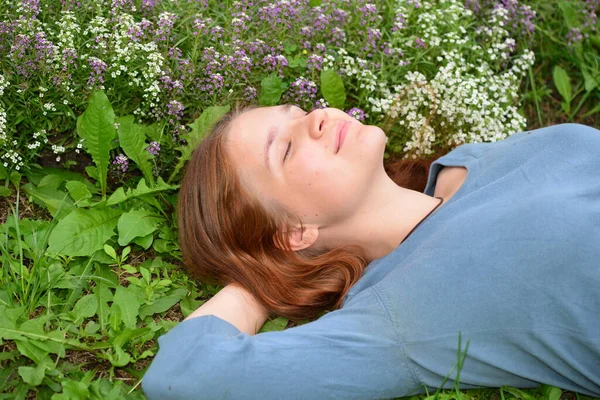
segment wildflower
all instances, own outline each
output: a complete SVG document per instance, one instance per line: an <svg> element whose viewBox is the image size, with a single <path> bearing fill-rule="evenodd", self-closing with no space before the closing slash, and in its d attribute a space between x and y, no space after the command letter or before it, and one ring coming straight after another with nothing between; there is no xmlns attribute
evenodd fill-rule
<svg viewBox="0 0 600 400"><path fill-rule="evenodd" d="M365 119L365 115L364 111L356 107L351 109L346 113L349 115L353 117L359 121L364 121Z"/></svg>
<svg viewBox="0 0 600 400"><path fill-rule="evenodd" d="M116 157L112 164L117 166L118 167L120 166L122 173L126 172L128 168L128 158L124 155L122 153L117 156Z"/></svg>
<svg viewBox="0 0 600 400"><path fill-rule="evenodd" d="M154 141L149 144L149 145L146 149L149 153L155 156L159 154L160 150L160 146L159 142Z"/></svg>

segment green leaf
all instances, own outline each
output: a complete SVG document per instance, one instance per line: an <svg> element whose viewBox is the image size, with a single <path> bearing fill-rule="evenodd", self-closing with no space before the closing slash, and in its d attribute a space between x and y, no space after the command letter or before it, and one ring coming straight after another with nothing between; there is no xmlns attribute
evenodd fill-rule
<svg viewBox="0 0 600 400"><path fill-rule="evenodd" d="M51 400L81 400L88 399L90 395L87 385L83 382L80 382L72 380L65 380L61 382L63 389L63 394L54 394L51 398Z"/></svg>
<svg viewBox="0 0 600 400"><path fill-rule="evenodd" d="M135 237L143 237L151 233L153 233L164 220L161 216L146 210L133 210L120 216L118 223L118 232L119 236L118 241L119 245L124 246L130 243Z"/></svg>
<svg viewBox="0 0 600 400"><path fill-rule="evenodd" d="M164 312L170 309L174 305L184 298L188 294L186 289L178 288L180 289L175 289L168 294L167 295L163 295L152 303L148 305L144 305L140 310L139 315L141 319L144 319L146 316Z"/></svg>
<svg viewBox="0 0 600 400"><path fill-rule="evenodd" d="M322 4L322 0L310 0L309 3L310 7L314 7L319 6Z"/></svg>
<svg viewBox="0 0 600 400"><path fill-rule="evenodd" d="M10 189L3 186L0 186L0 196L5 197L7 197L11 195L12 191Z"/></svg>
<svg viewBox="0 0 600 400"><path fill-rule="evenodd" d="M562 0L557 3L562 12L565 21L569 29L580 26L578 19L578 15L577 11L571 1Z"/></svg>
<svg viewBox="0 0 600 400"><path fill-rule="evenodd" d="M321 70L321 91L325 99L331 107L342 109L345 107L346 95L344 84L340 76L333 70Z"/></svg>
<svg viewBox="0 0 600 400"><path fill-rule="evenodd" d="M81 203L85 205L85 200L90 199L92 195L85 184L81 182L77 181L69 181L66 183L66 187L69 192L69 194L76 204Z"/></svg>
<svg viewBox="0 0 600 400"><path fill-rule="evenodd" d="M270 75L262 79L261 84L261 92L259 101L260 105L267 106L272 106L277 105L280 99L282 94L287 90L288 86L274 71Z"/></svg>
<svg viewBox="0 0 600 400"><path fill-rule="evenodd" d="M102 190L102 197L106 195L108 169L109 163L109 152L111 148L111 143L114 139L116 135L115 122L115 114L106 94L102 91L94 91L90 98L88 106L86 110L78 119L78 127L77 132L79 136L85 139L86 147L96 166Z"/></svg>
<svg viewBox="0 0 600 400"><path fill-rule="evenodd" d="M139 309L141 302L133 292L119 285L116 290L113 301L113 304L118 305L121 311L121 319L127 328L133 329L136 328L136 323Z"/></svg>
<svg viewBox="0 0 600 400"><path fill-rule="evenodd" d="M113 260L117 260L117 256L116 252L113 247L107 244L104 244L103 248L107 255L108 254Z"/></svg>
<svg viewBox="0 0 600 400"><path fill-rule="evenodd" d="M66 192L56 189L51 186L36 187L29 182L21 187L24 192L42 202L54 218L61 219L69 214L77 208L74 203Z"/></svg>
<svg viewBox="0 0 600 400"><path fill-rule="evenodd" d="M94 289L94 293L98 300L98 310L97 308L98 321L100 325L102 331L104 331L105 327L109 322L109 317L110 309L107 302L113 302L113 294L104 284L100 283Z"/></svg>
<svg viewBox="0 0 600 400"><path fill-rule="evenodd" d="M297 50L297 45L287 42L284 44L284 52L289 55L293 53L293 52Z"/></svg>
<svg viewBox="0 0 600 400"><path fill-rule="evenodd" d="M266 322L259 331L259 333L269 332L274 331L283 331L287 325L289 321L287 318L282 317L278 317L278 318L273 319Z"/></svg>
<svg viewBox="0 0 600 400"><path fill-rule="evenodd" d="M146 250L152 245L154 238L154 237L153 233L151 233L146 236L142 237L137 237L132 240L132 243L134 243Z"/></svg>
<svg viewBox="0 0 600 400"><path fill-rule="evenodd" d="M582 73L584 78L584 85L586 92L590 92L596 88L599 84L599 80L597 79L589 73L586 69L582 67L581 70Z"/></svg>
<svg viewBox="0 0 600 400"><path fill-rule="evenodd" d="M97 181L99 181L100 177L99 179L98 169L94 166L86 166L85 169L86 173L93 179Z"/></svg>
<svg viewBox="0 0 600 400"><path fill-rule="evenodd" d="M120 306L114 302L113 303L110 308L109 320L110 328L114 331L119 331L121 323L122 323L122 314Z"/></svg>
<svg viewBox="0 0 600 400"><path fill-rule="evenodd" d="M181 156L179 159L169 180L169 182L175 177L186 161L191 159L191 155L198 145L210 131L216 122L222 118L226 113L230 111L230 105L224 106L212 106L205 109L201 115L192 123L188 125L191 129L191 131L181 136L187 141L187 145L177 148L181 152Z"/></svg>
<svg viewBox="0 0 600 400"><path fill-rule="evenodd" d="M37 386L41 384L43 380L46 375L46 365L52 365L52 361L48 356L39 363L34 367L19 367L19 374L24 381L29 384L33 386Z"/></svg>
<svg viewBox="0 0 600 400"><path fill-rule="evenodd" d="M555 66L553 70L553 77L554 83L558 91L563 98L567 103L570 103L572 99L572 89L570 79L566 71L559 66Z"/></svg>
<svg viewBox="0 0 600 400"><path fill-rule="evenodd" d="M83 322L84 318L89 318L95 315L97 311L98 307L98 297L92 294L88 294L90 295L86 295L77 301L72 311L74 318L74 323L78 326Z"/></svg>
<svg viewBox="0 0 600 400"><path fill-rule="evenodd" d="M138 186L134 189L128 189L126 193L121 187L112 194L107 201L106 205L115 205L130 199L144 196L149 194L153 194L165 191L178 189L180 185L169 185L163 181L161 177L159 177L156 184L153 188L149 188L146 184L143 178L138 182Z"/></svg>
<svg viewBox="0 0 600 400"><path fill-rule="evenodd" d="M303 57L299 54L296 54L294 57L289 60L289 62L288 66L291 68L298 68L305 69L307 64L307 59Z"/></svg>
<svg viewBox="0 0 600 400"><path fill-rule="evenodd" d="M103 249L103 245L113 234L119 218L121 214L120 210L96 207L92 209L76 209L67 216L58 222L56 226L50 234L48 252L55 254L62 254L73 257L78 256L91 256L95 251Z"/></svg>
<svg viewBox="0 0 600 400"><path fill-rule="evenodd" d="M144 126L134 123L134 116L129 115L117 119L117 123L119 124L118 133L120 146L128 157L135 162L147 181L153 186L154 184L154 177L152 171L152 165L150 161L153 157L146 149L148 145L145 141Z"/></svg>

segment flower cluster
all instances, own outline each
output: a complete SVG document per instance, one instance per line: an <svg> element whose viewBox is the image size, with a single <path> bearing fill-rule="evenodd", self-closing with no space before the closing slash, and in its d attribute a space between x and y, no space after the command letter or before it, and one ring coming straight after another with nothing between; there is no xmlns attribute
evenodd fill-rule
<svg viewBox="0 0 600 400"><path fill-rule="evenodd" d="M424 0L419 3L418 11L410 10L408 2L398 9L398 14L408 15L424 28L423 41L436 48L424 55L425 59L440 66L436 73L429 77L417 69L407 71L404 82L391 88L379 88L383 95L377 98L373 96L368 97L373 113L385 113L385 118L398 121L396 125L389 128L397 130L399 137L409 137L408 142L394 144L394 150L405 152L405 158L417 158L433 154L435 143L453 146L468 142L498 141L524 128L526 122L515 106L519 83L534 60L533 52L526 50L517 55L512 55L515 41L510 37L506 27L509 17L509 10L499 6L489 13L486 24L476 29L475 37L467 35L463 24L470 24L474 13L455 0L448 0L440 4ZM464 46L470 47L476 58L472 58L463 50ZM398 30L394 34L402 36L402 31Z"/></svg>
<svg viewBox="0 0 600 400"><path fill-rule="evenodd" d="M128 167L129 164L128 159L125 155L121 153L121 154L117 155L115 159L113 160L112 164L119 168L121 173L125 173L127 171ZM119 171L118 168L117 171Z"/></svg>
<svg viewBox="0 0 600 400"><path fill-rule="evenodd" d="M158 142L154 141L149 144L149 145L146 149L148 152L154 156L156 156L159 154L160 150L160 145Z"/></svg>
<svg viewBox="0 0 600 400"><path fill-rule="evenodd" d="M349 115L353 117L359 121L364 121L366 116L366 115L363 110L362 110L358 108L354 107L355 108L351 108L347 113Z"/></svg>
<svg viewBox="0 0 600 400"><path fill-rule="evenodd" d="M426 82L440 103L434 105L428 90L412 100L414 115L397 104L397 117L405 120L405 127L396 126L398 135L390 135L391 139L420 134L425 125L437 135L441 123L450 119L451 111L428 118L427 110L450 110L450 99L467 108L455 107L455 120L497 107L502 109L490 124L505 133L512 125L510 117L516 98L497 99L486 85L479 81L469 83L470 92L456 89L487 72L476 72L468 65L476 65L506 79L495 84L503 94L509 82L517 87L526 50L516 53L518 36L509 36L508 31L530 33L535 13L515 0L396 0L388 4L366 0L332 0L315 7L307 0L274 0L233 1L217 10L206 1L160 3L155 0L106 0L93 7L85 4L75 7L68 2L56 7L41 7L36 0L27 0L8 9L4 21L0 22L0 49L10 62L0 77L0 84L10 88L1 98L3 104L15 104L0 109L0 135L3 151L39 153L46 144L26 133L15 142L6 131L17 132L9 122L24 118L48 129L49 135L76 131L75 122L66 127L61 116L82 114L85 102L93 90L105 90L118 115L132 114L142 123L164 122L174 142L181 140L181 133L187 125L186 116L197 115L208 106L238 100L257 101L263 78L273 72L289 87L281 99L307 108L328 106L320 90L319 74L324 69L333 70L342 78L348 99L355 99L352 117L374 124L387 117L397 95L416 83ZM474 88L481 88L490 104L469 103L449 93L471 96ZM468 127L446 125L447 139L458 140ZM82 149L82 143L66 140L65 151ZM120 170L127 169L127 157L114 159ZM453 73L462 75L446 82L446 87L441 87L443 77ZM162 141L164 153L172 149L170 141ZM148 147L150 154L160 151L157 143ZM419 147L414 139L409 141L410 150ZM581 35L573 30L571 40L578 40ZM479 127L481 122L469 122L468 126ZM502 74L512 70L514 79ZM588 11L590 21L596 16ZM585 0L591 4L600 0Z"/></svg>
<svg viewBox="0 0 600 400"><path fill-rule="evenodd" d="M302 76L291 83L290 87L286 93L285 93L283 98L285 103L291 102L299 105L304 108L307 104L311 104L314 100L317 94L318 90L316 83L311 80L305 78Z"/></svg>

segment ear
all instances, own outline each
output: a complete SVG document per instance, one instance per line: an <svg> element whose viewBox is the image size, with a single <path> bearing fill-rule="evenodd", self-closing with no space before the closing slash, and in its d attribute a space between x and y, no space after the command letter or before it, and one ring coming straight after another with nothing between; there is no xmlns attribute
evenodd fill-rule
<svg viewBox="0 0 600 400"><path fill-rule="evenodd" d="M302 231L300 227L293 227L289 233L288 237L290 246L293 251L297 251L302 250L311 246L315 243L318 237L319 233L318 227L312 226L304 226L304 231Z"/></svg>

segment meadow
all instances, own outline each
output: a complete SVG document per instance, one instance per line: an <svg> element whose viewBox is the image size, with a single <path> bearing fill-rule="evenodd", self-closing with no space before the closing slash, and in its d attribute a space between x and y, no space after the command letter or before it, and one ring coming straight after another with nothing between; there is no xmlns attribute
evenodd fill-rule
<svg viewBox="0 0 600 400"><path fill-rule="evenodd" d="M201 0L0 0L0 179L0 327L0 399L145 399L139 384L158 347L156 340L221 289L192 279L186 274L177 238L176 201L183 166L211 126L237 103L250 103L265 106L293 103L307 110L335 106L364 123L381 126L389 137L385 159L421 159L464 143L500 141L514 133L565 122L576 122L600 128L600 65L599 0L522 1L512 0L347 0L229 1ZM587 399L583 395L544 385L538 389L447 390L413 397L421 399ZM269 320L260 332L282 330L307 321Z"/></svg>

